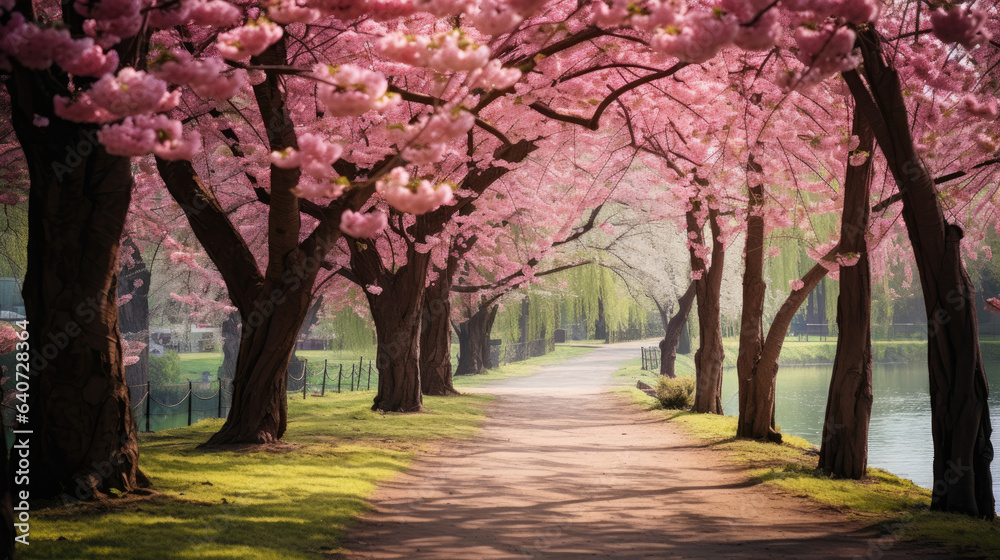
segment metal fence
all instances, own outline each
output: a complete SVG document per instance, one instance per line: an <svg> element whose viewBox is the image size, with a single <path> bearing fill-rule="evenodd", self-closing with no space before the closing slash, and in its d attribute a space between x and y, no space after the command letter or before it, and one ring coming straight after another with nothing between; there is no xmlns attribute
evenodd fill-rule
<svg viewBox="0 0 1000 560"><path fill-rule="evenodd" d="M133 415L140 430L148 432L188 426L206 418L224 418L228 416L233 394L232 380L224 378L211 382L189 382L185 384L159 385L138 385L129 387ZM307 360L290 362L287 372L286 389L290 397L301 394L304 400L310 393L314 396L324 396L326 392L337 392L369 390L378 383L378 373L371 360L360 357L358 362L352 362L349 367L342 363L331 364L325 359L321 370L310 372Z"/></svg>
<svg viewBox="0 0 1000 560"><path fill-rule="evenodd" d="M660 359L661 355L659 347L641 347L641 360L642 362L641 369L645 370L656 371L658 372L660 367Z"/></svg>

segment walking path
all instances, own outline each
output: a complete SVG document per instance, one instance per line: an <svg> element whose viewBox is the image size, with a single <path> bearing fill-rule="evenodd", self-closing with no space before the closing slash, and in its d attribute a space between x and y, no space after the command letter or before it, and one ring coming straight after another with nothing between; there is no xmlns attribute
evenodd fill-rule
<svg viewBox="0 0 1000 560"><path fill-rule="evenodd" d="M499 396L480 435L473 440L454 443L416 461L411 469L375 492L374 511L349 533L346 543L349 559L564 559L595 558L719 559L946 558L940 554L914 549L847 521L841 513L752 484L741 470L678 431L676 427L605 392L611 376L624 361L637 357L640 342L609 346L545 369L531 377L508 380L487 390Z"/></svg>

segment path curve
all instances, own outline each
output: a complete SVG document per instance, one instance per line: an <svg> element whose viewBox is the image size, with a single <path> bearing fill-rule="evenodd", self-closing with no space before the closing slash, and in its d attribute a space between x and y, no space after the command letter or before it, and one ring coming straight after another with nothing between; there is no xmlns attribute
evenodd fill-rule
<svg viewBox="0 0 1000 560"><path fill-rule="evenodd" d="M349 532L345 545L349 559L560 559L601 558L714 559L947 558L941 554L920 550L864 529L833 510L750 483L745 473L654 414L623 403L622 398L605 392L611 376L626 360L637 357L639 342L605 346L593 352L544 369L531 377L512 379L486 389L497 396L481 434L473 440L451 443L416 461L410 469L376 491L373 501L375 510Z"/></svg>

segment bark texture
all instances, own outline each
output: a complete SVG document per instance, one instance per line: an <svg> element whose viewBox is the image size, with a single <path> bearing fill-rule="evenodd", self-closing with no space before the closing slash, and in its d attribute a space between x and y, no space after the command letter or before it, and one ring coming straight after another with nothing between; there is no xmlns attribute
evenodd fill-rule
<svg viewBox="0 0 1000 560"><path fill-rule="evenodd" d="M696 381L695 403L692 409L694 412L722 414L721 391L724 351L722 342L720 297L724 258L724 247L719 238L718 211L710 208L707 212L711 233L712 259L710 267L691 248L690 253L692 271L703 271L702 277L694 282L698 310L699 326L699 348L695 351ZM687 231L696 235L691 241L698 245L704 244L703 234L697 218L702 202L695 200L691 211L687 213Z"/></svg>
<svg viewBox="0 0 1000 560"><path fill-rule="evenodd" d="M678 310L668 319L666 310L659 306L661 317L664 323L665 335L658 345L661 353L660 368L660 375L672 378L676 377L675 369L676 357L684 328L695 298L695 285L693 281L678 301Z"/></svg>
<svg viewBox="0 0 1000 560"><path fill-rule="evenodd" d="M88 499L114 489L125 493L150 485L139 469L136 428L129 402L118 326L117 283L118 249L131 196L132 180L129 159L108 155L96 139L96 127L67 122L52 114L51 98L40 75L17 67L7 86L12 98L13 124L28 165L30 179L28 260L23 292L32 345L30 405L31 487L31 497L64 496L68 499ZM48 117L51 125L41 129L32 124L35 113Z"/></svg>
<svg viewBox="0 0 1000 560"><path fill-rule="evenodd" d="M149 340L149 289L151 277L149 269L145 265L139 248L131 238L126 238L123 242L123 249L128 248L131 252L132 266L123 268L119 274L117 290L119 297L130 296L129 300L119 307L119 327L123 340L139 343L144 345L139 354L139 362L125 367L126 383L130 388L148 384Z"/></svg>
<svg viewBox="0 0 1000 560"><path fill-rule="evenodd" d="M451 347L451 331L450 316L451 312L450 293L452 274L447 271L439 271L438 277L427 287L422 310L420 337L420 367L422 392L426 395L445 396L458 394L453 385L452 378ZM448 259L455 262L457 268L457 259ZM454 270L449 261L449 269Z"/></svg>
<svg viewBox="0 0 1000 560"><path fill-rule="evenodd" d="M874 132L875 137L902 194L903 215L917 265L928 322L928 358L934 447L932 509L957 512L989 519L996 517L990 466L993 458L992 431L988 408L988 386L979 345L973 286L965 270L960 250L962 229L946 220L938 196L933 177L915 149L907 110L898 74L883 58L881 37L870 27L859 32L858 42L862 52L867 87L856 70L844 75L857 104Z"/></svg>
<svg viewBox="0 0 1000 560"><path fill-rule="evenodd" d="M844 478L858 479L866 475L868 435L873 395L872 377L871 314L871 285L866 237L870 212L869 193L872 174L871 156L863 165L848 167L844 187L844 206L842 216L841 253L857 253L859 257L855 266L841 266L839 273L840 291L837 304L838 339L826 410L818 467L826 474ZM860 139L858 149L872 154L875 138L860 112L854 111L852 134Z"/></svg>
<svg viewBox="0 0 1000 560"><path fill-rule="evenodd" d="M497 305L481 305L472 316L456 325L455 329L459 340L459 361L454 375L479 374L497 365L491 363L490 346L490 336L498 309Z"/></svg>

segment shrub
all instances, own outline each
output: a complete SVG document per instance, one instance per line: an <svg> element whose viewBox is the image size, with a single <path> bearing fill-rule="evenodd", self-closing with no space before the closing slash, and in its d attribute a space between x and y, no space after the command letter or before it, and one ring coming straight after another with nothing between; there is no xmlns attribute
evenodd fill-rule
<svg viewBox="0 0 1000 560"><path fill-rule="evenodd" d="M657 398L665 409L685 409L690 407L694 404L695 382L695 378L686 376L674 378L661 377L659 381L656 393Z"/></svg>
<svg viewBox="0 0 1000 560"><path fill-rule="evenodd" d="M149 356L149 382L152 386L172 384L177 384L182 382L182 373L180 367L180 355L175 351L169 350L162 356Z"/></svg>

